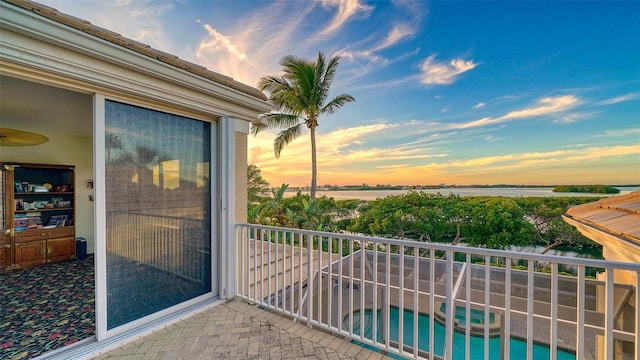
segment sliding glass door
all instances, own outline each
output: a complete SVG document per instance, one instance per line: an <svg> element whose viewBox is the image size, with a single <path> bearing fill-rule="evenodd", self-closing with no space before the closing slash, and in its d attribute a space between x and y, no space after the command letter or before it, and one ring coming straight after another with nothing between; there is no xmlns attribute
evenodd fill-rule
<svg viewBox="0 0 640 360"><path fill-rule="evenodd" d="M212 291L211 271L212 229L210 208L212 195L210 176L212 139L210 123L107 100L105 104L106 250L107 329L112 329Z"/></svg>

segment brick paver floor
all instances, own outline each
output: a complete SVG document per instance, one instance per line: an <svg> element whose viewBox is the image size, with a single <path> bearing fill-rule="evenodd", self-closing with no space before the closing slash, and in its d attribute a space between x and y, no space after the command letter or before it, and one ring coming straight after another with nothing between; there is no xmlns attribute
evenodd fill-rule
<svg viewBox="0 0 640 360"><path fill-rule="evenodd" d="M95 359L228 359L385 359L385 356L360 347L338 337L308 327L304 324L295 323L290 319L258 308L238 300L234 300L198 314L147 336L95 357Z"/></svg>

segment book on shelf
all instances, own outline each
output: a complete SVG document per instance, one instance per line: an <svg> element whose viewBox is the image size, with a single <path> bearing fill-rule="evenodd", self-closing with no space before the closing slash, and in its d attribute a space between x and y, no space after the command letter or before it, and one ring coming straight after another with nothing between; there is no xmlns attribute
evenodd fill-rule
<svg viewBox="0 0 640 360"><path fill-rule="evenodd" d="M27 214L15 214L14 221L14 227L16 231L26 230L29 224L29 221L26 215Z"/></svg>
<svg viewBox="0 0 640 360"><path fill-rule="evenodd" d="M40 212L29 212L27 213L23 213L15 214L14 221L14 227L16 231L20 231L30 229L35 229L40 228L43 226L41 214Z"/></svg>

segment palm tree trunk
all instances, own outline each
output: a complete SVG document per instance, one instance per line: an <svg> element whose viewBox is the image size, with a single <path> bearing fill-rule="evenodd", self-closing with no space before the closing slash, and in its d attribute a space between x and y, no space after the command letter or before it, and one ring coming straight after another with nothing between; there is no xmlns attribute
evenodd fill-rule
<svg viewBox="0 0 640 360"><path fill-rule="evenodd" d="M311 144L312 169L312 174L310 194L310 200L312 203L315 199L317 182L317 166L316 149L315 126L310 128Z"/></svg>

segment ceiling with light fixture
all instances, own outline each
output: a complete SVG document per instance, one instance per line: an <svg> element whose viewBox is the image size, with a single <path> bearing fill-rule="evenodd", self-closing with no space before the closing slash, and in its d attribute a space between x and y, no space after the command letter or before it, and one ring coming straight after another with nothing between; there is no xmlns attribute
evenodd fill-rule
<svg viewBox="0 0 640 360"><path fill-rule="evenodd" d="M32 82L2 75L0 79L0 127L35 133L52 139L58 135L87 137L91 137L93 132L92 97L89 95L47 85Z"/></svg>

